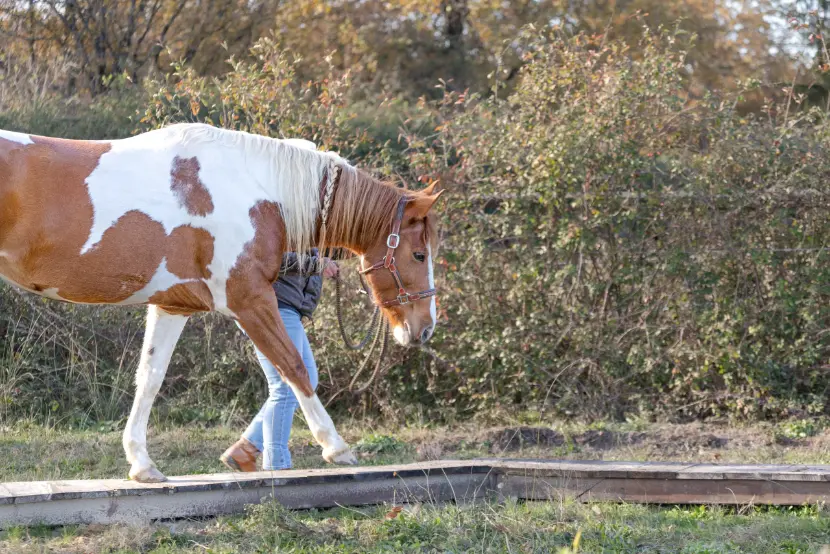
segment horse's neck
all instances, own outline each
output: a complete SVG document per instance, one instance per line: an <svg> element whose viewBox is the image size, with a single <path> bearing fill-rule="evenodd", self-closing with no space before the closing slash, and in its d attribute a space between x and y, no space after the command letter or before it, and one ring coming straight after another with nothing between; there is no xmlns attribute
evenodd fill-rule
<svg viewBox="0 0 830 554"><path fill-rule="evenodd" d="M333 197L332 206L326 226L324 239L327 247L347 249L360 256L365 255L382 238L389 235L393 216L402 192L375 179L362 172L351 169L343 171Z"/></svg>

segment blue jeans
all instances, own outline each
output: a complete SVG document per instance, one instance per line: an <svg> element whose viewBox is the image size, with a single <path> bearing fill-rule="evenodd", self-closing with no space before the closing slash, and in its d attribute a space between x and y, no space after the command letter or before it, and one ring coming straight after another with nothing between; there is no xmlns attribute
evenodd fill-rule
<svg viewBox="0 0 830 554"><path fill-rule="evenodd" d="M255 349L259 361L268 383L269 397L242 436L263 452L262 466L264 470L273 470L288 469L293 467L288 445L294 414L299 404L290 386L282 379L273 365L259 350ZM314 390L318 383L318 370L298 311L290 308L279 308L280 315L290 338L300 354L309 374L310 384Z"/></svg>

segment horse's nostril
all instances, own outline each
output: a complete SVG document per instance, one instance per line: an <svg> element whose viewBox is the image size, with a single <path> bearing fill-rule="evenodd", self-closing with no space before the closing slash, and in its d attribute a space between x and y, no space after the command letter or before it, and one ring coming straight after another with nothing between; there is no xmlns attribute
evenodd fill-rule
<svg viewBox="0 0 830 554"><path fill-rule="evenodd" d="M420 343L425 343L431 338L433 330L433 326L428 326L430 327L425 328L422 333L420 339Z"/></svg>

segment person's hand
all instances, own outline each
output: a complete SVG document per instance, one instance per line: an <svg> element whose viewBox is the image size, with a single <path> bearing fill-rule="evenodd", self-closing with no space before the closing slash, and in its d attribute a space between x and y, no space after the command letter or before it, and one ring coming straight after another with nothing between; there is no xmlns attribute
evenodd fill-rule
<svg viewBox="0 0 830 554"><path fill-rule="evenodd" d="M335 262L330 259L326 258L325 261L325 265L322 274L325 278L332 278L336 277L339 273L339 267Z"/></svg>

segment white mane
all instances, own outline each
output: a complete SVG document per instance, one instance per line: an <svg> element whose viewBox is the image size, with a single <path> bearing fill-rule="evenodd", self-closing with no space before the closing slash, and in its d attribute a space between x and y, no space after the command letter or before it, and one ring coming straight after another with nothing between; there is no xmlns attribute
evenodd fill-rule
<svg viewBox="0 0 830 554"><path fill-rule="evenodd" d="M331 160L345 168L351 168L345 160L333 152L317 151L315 143L302 139L276 139L240 131L234 131L201 124L181 124L169 126L179 130L182 144L191 145L207 142L218 142L239 149L245 157L260 162L268 160L267 182L260 183L261 187L274 197L280 199L279 206L286 230L286 251L293 251L302 257L311 247L320 207L320 187Z"/></svg>

